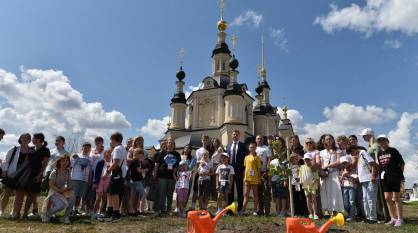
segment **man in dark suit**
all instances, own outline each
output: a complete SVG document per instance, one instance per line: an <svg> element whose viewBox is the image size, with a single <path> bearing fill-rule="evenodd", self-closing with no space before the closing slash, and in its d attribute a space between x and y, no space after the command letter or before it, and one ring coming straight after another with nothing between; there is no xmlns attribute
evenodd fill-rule
<svg viewBox="0 0 418 233"><path fill-rule="evenodd" d="M243 203L243 176L245 167L244 166L244 159L248 152L246 145L242 142L239 141L240 133L238 130L234 130L232 134L232 138L233 142L230 144L228 144L226 150L229 155L230 161L230 165L234 167L235 175L233 182L231 191L229 195L228 200L230 204L234 202L234 194L235 196L234 187L235 184L237 192L238 212L241 211Z"/></svg>

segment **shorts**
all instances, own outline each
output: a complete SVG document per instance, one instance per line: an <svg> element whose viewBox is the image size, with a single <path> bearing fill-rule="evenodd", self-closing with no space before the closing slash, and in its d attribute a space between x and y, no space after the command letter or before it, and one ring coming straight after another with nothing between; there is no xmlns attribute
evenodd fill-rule
<svg viewBox="0 0 418 233"><path fill-rule="evenodd" d="M78 180L72 180L72 186L74 193L75 197L86 197L87 194L88 184L87 182Z"/></svg>
<svg viewBox="0 0 418 233"><path fill-rule="evenodd" d="M109 186L110 182L110 177L106 176L101 178L98 185L96 189L96 193L105 193L107 190Z"/></svg>
<svg viewBox="0 0 418 233"><path fill-rule="evenodd" d="M136 192L137 193L141 196L145 194L145 191L142 181L132 181L130 184L131 190L132 192Z"/></svg>
<svg viewBox="0 0 418 233"><path fill-rule="evenodd" d="M400 192L401 186L401 181L395 182L391 182L384 179L383 181L382 179L382 183L383 191L386 192Z"/></svg>
<svg viewBox="0 0 418 233"><path fill-rule="evenodd" d="M123 195L124 193L124 179L120 176L116 176L118 177L111 177L108 189L107 188L107 193L111 195Z"/></svg>
<svg viewBox="0 0 418 233"><path fill-rule="evenodd" d="M288 189L282 185L281 185L277 182L272 182L272 194L273 198L287 198L288 196Z"/></svg>
<svg viewBox="0 0 418 233"><path fill-rule="evenodd" d="M199 180L198 183L198 195L199 197L203 197L205 198L210 196L210 180Z"/></svg>
<svg viewBox="0 0 418 233"><path fill-rule="evenodd" d="M225 183L224 185L220 185L219 188L219 193L229 193L230 189L229 191L230 184L229 186L229 182L225 182Z"/></svg>
<svg viewBox="0 0 418 233"><path fill-rule="evenodd" d="M177 201L181 203L185 203L187 201L188 197L188 193L189 189L185 188L179 188L181 189L176 189L177 199Z"/></svg>

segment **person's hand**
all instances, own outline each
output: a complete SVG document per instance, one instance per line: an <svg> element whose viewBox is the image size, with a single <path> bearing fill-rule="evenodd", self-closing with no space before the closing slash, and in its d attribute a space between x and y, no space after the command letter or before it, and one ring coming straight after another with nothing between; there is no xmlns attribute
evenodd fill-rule
<svg viewBox="0 0 418 233"><path fill-rule="evenodd" d="M371 181L372 183L376 183L377 179L375 175L372 175L371 177Z"/></svg>

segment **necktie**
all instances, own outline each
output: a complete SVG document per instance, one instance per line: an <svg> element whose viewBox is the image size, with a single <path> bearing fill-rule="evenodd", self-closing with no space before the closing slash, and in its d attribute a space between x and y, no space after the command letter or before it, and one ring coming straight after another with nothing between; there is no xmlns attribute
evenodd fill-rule
<svg viewBox="0 0 418 233"><path fill-rule="evenodd" d="M236 162L236 142L233 143L232 154L231 163L235 164Z"/></svg>

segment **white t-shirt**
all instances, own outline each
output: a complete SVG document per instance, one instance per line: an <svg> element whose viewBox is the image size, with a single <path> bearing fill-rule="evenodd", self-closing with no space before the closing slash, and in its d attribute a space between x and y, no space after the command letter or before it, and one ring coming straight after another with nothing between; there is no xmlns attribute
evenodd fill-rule
<svg viewBox="0 0 418 233"><path fill-rule="evenodd" d="M90 156L88 155L81 155L76 159L72 159L71 162L72 171L71 172L71 180L74 180L88 182L89 177L91 170L91 165Z"/></svg>
<svg viewBox="0 0 418 233"><path fill-rule="evenodd" d="M256 151L256 153L260 158L262 162L261 172L265 172L267 170L268 160L272 155L271 151L270 150L267 146L263 145L261 146L257 146Z"/></svg>
<svg viewBox="0 0 418 233"><path fill-rule="evenodd" d="M125 148L121 145L115 147L112 153L112 160L119 159L120 161L119 165L120 164L122 172L122 177L125 177L127 173L127 152Z"/></svg>
<svg viewBox="0 0 418 233"><path fill-rule="evenodd" d="M176 188L181 189L189 189L189 183L191 175L191 171L181 171L183 172L179 172L179 176L177 181L176 184Z"/></svg>
<svg viewBox="0 0 418 233"><path fill-rule="evenodd" d="M235 175L234 168L230 165L226 165L222 164L217 167L216 173L219 177L219 181L221 184L221 186L223 182L229 182L229 179L230 175Z"/></svg>
<svg viewBox="0 0 418 233"><path fill-rule="evenodd" d="M207 162L203 162L201 161L199 166L198 169L199 176L199 180L210 180L210 175L203 175L201 174L209 173L213 166L211 161L210 160Z"/></svg>
<svg viewBox="0 0 418 233"><path fill-rule="evenodd" d="M374 162L374 159L370 156L369 152L368 154L365 150L360 150L357 167L359 181L360 183L365 182L371 181L371 168L369 163L372 162Z"/></svg>

